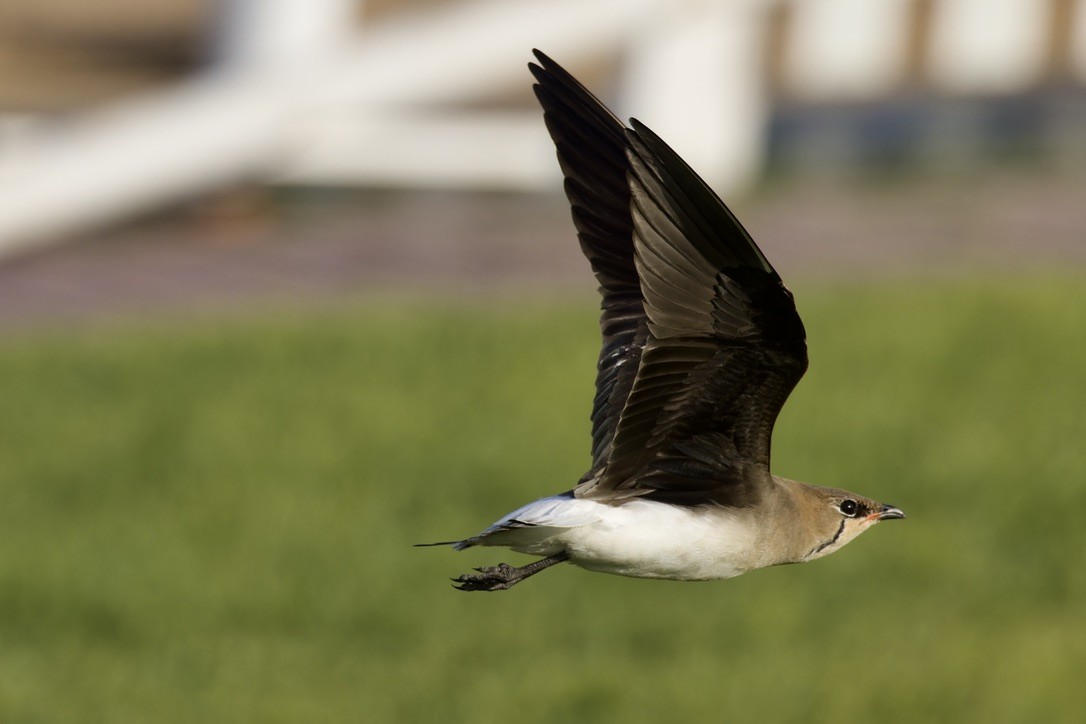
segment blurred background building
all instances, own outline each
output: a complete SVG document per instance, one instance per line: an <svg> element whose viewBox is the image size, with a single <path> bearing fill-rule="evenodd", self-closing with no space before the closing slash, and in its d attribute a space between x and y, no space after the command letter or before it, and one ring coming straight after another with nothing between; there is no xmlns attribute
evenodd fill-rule
<svg viewBox="0 0 1086 724"><path fill-rule="evenodd" d="M447 268L457 264L456 237L500 230L511 218L521 219L520 243L535 247L548 232L531 230L566 221L530 200L541 191L553 195L560 188L553 152L530 91L525 63L538 46L579 76L622 115L637 115L678 149L728 199L772 178L829 179L976 173L1003 165L1043 169L1042 217L1072 213L1059 229L1079 229L1082 169L1086 168L1086 0L6 0L0 9L0 318L32 297L40 299L41 280L34 276L35 260L58 242L93 241L102 250L68 251L71 265L103 258L101 275L117 274L111 289L132 275L117 263L149 254L177 254L188 243L299 238L315 241L304 248L279 246L266 258L263 278L311 270L313 278L299 283L348 287L397 251L416 249L403 264ZM303 229L315 201L347 190L355 212L329 233ZM199 257L201 283L218 278L221 293L252 272L254 256ZM490 246L470 263L473 275L493 273L517 252ZM156 238L175 241L172 251L149 251L138 241L153 221ZM1018 185L985 203L1003 205ZM807 199L809 206L825 211L827 197ZM574 248L565 262L579 269ZM435 238L444 232L452 239L446 247ZM59 304L80 307L79 295Z"/></svg>

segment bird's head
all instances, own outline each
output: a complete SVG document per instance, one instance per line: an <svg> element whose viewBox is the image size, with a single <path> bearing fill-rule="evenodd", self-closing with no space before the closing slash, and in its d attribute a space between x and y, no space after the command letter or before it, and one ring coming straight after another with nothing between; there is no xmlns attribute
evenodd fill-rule
<svg viewBox="0 0 1086 724"><path fill-rule="evenodd" d="M906 518L904 512L893 505L885 504L845 490L804 485L808 494L804 503L806 515L812 537L810 551L801 559L807 561L822 557L839 549L881 520Z"/></svg>

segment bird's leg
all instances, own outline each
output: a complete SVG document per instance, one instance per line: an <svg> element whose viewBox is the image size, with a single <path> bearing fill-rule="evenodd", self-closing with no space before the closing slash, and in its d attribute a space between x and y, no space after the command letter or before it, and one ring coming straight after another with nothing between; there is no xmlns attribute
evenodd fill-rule
<svg viewBox="0 0 1086 724"><path fill-rule="evenodd" d="M496 566L476 568L477 574L465 574L451 580L462 585L453 587L463 591L489 591L504 590L549 567L562 562L568 560L568 554L564 552L532 562L520 567L511 566L505 563L501 563Z"/></svg>

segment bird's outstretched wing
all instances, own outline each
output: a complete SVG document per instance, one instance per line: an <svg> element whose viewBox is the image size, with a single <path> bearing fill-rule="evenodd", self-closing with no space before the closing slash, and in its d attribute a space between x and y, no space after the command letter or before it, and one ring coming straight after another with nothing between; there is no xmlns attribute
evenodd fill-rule
<svg viewBox="0 0 1086 724"><path fill-rule="evenodd" d="M692 505L709 502L732 506L753 505L769 476L770 441L773 426L781 407L807 368L805 333L791 295L753 240L726 206L671 148L645 126L632 119L626 138L634 254L649 329L635 379L620 416L603 471L577 488L577 496L616 498L640 495L671 503Z"/></svg>
<svg viewBox="0 0 1086 724"><path fill-rule="evenodd" d="M545 122L556 149L581 246L600 285L602 347L598 363L595 397L592 412L592 464L586 479L594 477L608 460L619 417L632 387L643 348L648 337L648 325L639 277L635 266L630 184L628 184L625 127L601 102L555 62L536 49L537 64L528 65L537 82L533 89L544 111Z"/></svg>

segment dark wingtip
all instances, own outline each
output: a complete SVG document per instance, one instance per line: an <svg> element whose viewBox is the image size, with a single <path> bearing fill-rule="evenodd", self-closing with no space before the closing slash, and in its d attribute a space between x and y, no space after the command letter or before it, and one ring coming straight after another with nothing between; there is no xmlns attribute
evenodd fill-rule
<svg viewBox="0 0 1086 724"><path fill-rule="evenodd" d="M533 48L532 52L538 62L530 62L526 65L537 82L532 88L538 94L540 85L547 81L552 69L555 65L554 61L541 51Z"/></svg>
<svg viewBox="0 0 1086 724"><path fill-rule="evenodd" d="M415 544L411 547L425 547L448 546L455 546L463 541L442 541L444 542L425 543Z"/></svg>
<svg viewBox="0 0 1086 724"><path fill-rule="evenodd" d="M528 68L536 78L540 78L540 74L545 73L547 66L554 64L552 60L538 49L533 49L532 52L538 62L528 62Z"/></svg>
<svg viewBox="0 0 1086 724"><path fill-rule="evenodd" d="M628 122L629 128L624 129L628 139L645 141L645 139L654 140L662 144L667 144L653 130L634 117L629 117Z"/></svg>
<svg viewBox="0 0 1086 724"><path fill-rule="evenodd" d="M705 210L716 209L722 213L716 221L723 227L731 226L743 241L742 250L737 244L732 250L741 254L740 263L764 271L779 281L780 277L743 225L716 193L672 147L650 128L632 116L625 132L628 146L627 155L634 152L648 166L664 170L668 179L657 170L657 177L661 184L683 192L692 204Z"/></svg>
<svg viewBox="0 0 1086 724"><path fill-rule="evenodd" d="M659 155L651 144L666 145L660 137L648 127L636 118L630 117L628 121L628 127L623 129L626 138L628 154L631 148L641 155L646 152L655 156Z"/></svg>

